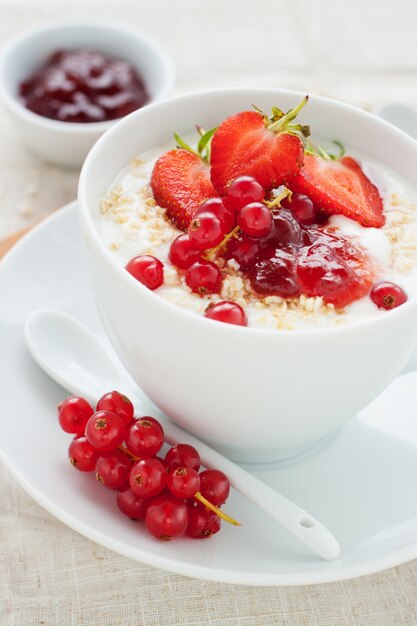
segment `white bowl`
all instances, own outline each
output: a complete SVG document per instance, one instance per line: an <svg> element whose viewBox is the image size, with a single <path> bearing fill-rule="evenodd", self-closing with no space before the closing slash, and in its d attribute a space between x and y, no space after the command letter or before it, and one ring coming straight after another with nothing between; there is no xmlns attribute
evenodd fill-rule
<svg viewBox="0 0 417 626"><path fill-rule="evenodd" d="M116 262L101 240L96 225L101 199L119 171L127 165L132 156L165 143L175 131L186 135L196 122L209 129L232 113L248 108L253 103L267 111L274 105L286 110L298 103L303 94L269 89L235 89L193 94L159 103L133 113L116 125L99 140L87 158L81 173L79 192L81 228L88 251L89 264L101 316L110 338L129 373L145 392L171 419L235 460L250 462L270 461L290 456L332 433L375 398L406 365L417 345L417 299L385 314L350 326L306 331L277 331L238 327L207 320L168 303L139 283ZM417 186L417 143L397 129L376 117L347 105L313 95L300 116L300 122L310 124L318 136L338 139L394 169L416 190Z"/></svg>
<svg viewBox="0 0 417 626"><path fill-rule="evenodd" d="M175 71L173 63L167 53L156 40L142 32L119 23L100 19L82 20L77 19L53 22L27 30L8 42L2 51L0 57L0 98L15 122L24 140L33 151L46 160L70 167L80 167L88 152L99 137L114 124L116 120L94 123L70 123L53 120L34 113L27 109L19 99L19 85L43 64L52 53L59 49L94 48L112 57L128 61L137 69L143 78L149 93L151 102L163 99L172 91L175 79Z"/></svg>

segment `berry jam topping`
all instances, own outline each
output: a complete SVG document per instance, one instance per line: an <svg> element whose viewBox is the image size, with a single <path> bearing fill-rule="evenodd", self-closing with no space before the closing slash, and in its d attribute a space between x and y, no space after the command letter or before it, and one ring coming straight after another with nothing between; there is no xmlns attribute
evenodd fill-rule
<svg viewBox="0 0 417 626"><path fill-rule="evenodd" d="M84 49L83 50L57 51L49 59L46 64L20 85L20 94L24 104L28 109L41 116L60 121L71 122L98 122L116 119L122 117L146 104L150 100L142 78L130 64L124 61L109 58L94 50Z"/></svg>

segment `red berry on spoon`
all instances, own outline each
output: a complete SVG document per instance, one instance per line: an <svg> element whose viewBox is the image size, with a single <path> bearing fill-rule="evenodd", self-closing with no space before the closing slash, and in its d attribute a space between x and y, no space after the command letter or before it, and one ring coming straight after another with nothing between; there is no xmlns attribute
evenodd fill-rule
<svg viewBox="0 0 417 626"><path fill-rule="evenodd" d="M184 501L178 499L169 494L163 494L152 501L148 506L145 519L147 529L157 538L163 541L169 541L184 534L187 528L188 522L188 508Z"/></svg>
<svg viewBox="0 0 417 626"><path fill-rule="evenodd" d="M188 524L186 533L189 537L202 539L207 538L220 531L221 525L221 520L215 513L201 506L196 506L188 509Z"/></svg>
<svg viewBox="0 0 417 626"><path fill-rule="evenodd" d="M225 323L243 326L247 326L247 320L246 315L241 306L234 302L226 301L222 301L214 304L209 304L205 311L204 317Z"/></svg>
<svg viewBox="0 0 417 626"><path fill-rule="evenodd" d="M143 458L149 458L155 456L161 448L164 442L164 433L160 425L151 421L145 416L131 423L127 430L125 438L126 447L134 455Z"/></svg>
<svg viewBox="0 0 417 626"><path fill-rule="evenodd" d="M130 486L136 495L142 498L149 498L160 494L165 488L167 476L165 468L160 460L153 458L141 460L135 463L132 468L130 478Z"/></svg>
<svg viewBox="0 0 417 626"><path fill-rule="evenodd" d="M187 444L176 444L167 451L164 461L168 472L180 467L187 467L198 471L201 463L199 453L194 447Z"/></svg>
<svg viewBox="0 0 417 626"><path fill-rule="evenodd" d="M149 500L143 498L139 498L130 487L126 487L117 493L117 505L120 511L125 515L135 520L140 519L144 519L149 502Z"/></svg>
<svg viewBox="0 0 417 626"><path fill-rule="evenodd" d="M76 396L71 396L64 401L58 408L58 419L61 427L65 432L73 434L82 435L84 434L85 427L88 420L94 412L93 407L83 398Z"/></svg>
<svg viewBox="0 0 417 626"><path fill-rule="evenodd" d="M124 440L125 436L125 425L122 419L114 413L109 411L98 411L90 417L87 423L85 431L85 435L90 444L100 451L105 452L113 450L120 446Z"/></svg>
<svg viewBox="0 0 417 626"><path fill-rule="evenodd" d="M405 292L396 284L385 281L381 281L374 286L370 295L371 300L379 307L387 310L395 308L406 302L408 298Z"/></svg>
<svg viewBox="0 0 417 626"><path fill-rule="evenodd" d="M123 420L126 426L130 424L134 416L134 409L133 405L127 396L117 391L112 391L107 393L101 397L97 404L97 411L104 410L113 412Z"/></svg>
<svg viewBox="0 0 417 626"><path fill-rule="evenodd" d="M99 455L98 451L90 444L84 436L74 438L69 447L68 451L68 455L70 462L77 470L85 472L90 472L94 471Z"/></svg>
<svg viewBox="0 0 417 626"><path fill-rule="evenodd" d="M219 470L213 469L209 469L200 473L200 491L201 495L217 507L225 503L228 497L230 489L230 483L226 475Z"/></svg>
<svg viewBox="0 0 417 626"><path fill-rule="evenodd" d="M191 498L200 490L200 478L198 472L193 469L185 467L179 467L170 472L167 477L167 488L174 496L183 499Z"/></svg>
<svg viewBox="0 0 417 626"><path fill-rule="evenodd" d="M95 469L96 477L98 482L111 489L119 489L128 483L131 466L129 459L121 450L116 449L100 457L97 461Z"/></svg>
<svg viewBox="0 0 417 626"><path fill-rule="evenodd" d="M151 290L154 290L163 284L163 265L161 261L152 255L139 255L128 262L125 269L135 278Z"/></svg>

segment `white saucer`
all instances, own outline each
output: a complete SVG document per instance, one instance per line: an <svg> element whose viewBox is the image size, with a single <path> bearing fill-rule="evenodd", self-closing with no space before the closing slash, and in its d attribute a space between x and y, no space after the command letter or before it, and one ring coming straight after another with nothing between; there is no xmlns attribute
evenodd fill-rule
<svg viewBox="0 0 417 626"><path fill-rule="evenodd" d="M74 203L55 214L23 239L0 264L0 372L1 390L0 433L0 457L18 481L34 499L64 523L93 540L115 551L151 565L189 576L222 582L253 585L299 585L340 580L371 573L417 558L417 503L415 483L417 474L417 433L415 409L417 396L417 373L410 373L397 379L383 395L358 417L352 420L326 447L312 452L300 460L273 467L251 467L257 476L317 516L340 539L342 558L333 562L325 562L312 554L242 496L233 492L226 509L244 524L241 529L224 525L220 534L204 542L185 538L166 544L152 539L141 526L120 515L115 506L115 494L98 485L93 476L75 472L67 461L67 447L71 438L59 429L56 418L56 405L67 395L37 367L27 352L23 337L23 324L28 314L40 306L67 311L83 321L107 342L97 316L92 293L85 272Z"/></svg>

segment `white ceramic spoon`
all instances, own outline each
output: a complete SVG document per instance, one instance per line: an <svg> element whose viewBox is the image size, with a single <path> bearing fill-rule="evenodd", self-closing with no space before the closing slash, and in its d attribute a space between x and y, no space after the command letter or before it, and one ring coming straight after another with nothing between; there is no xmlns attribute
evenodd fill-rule
<svg viewBox="0 0 417 626"><path fill-rule="evenodd" d="M84 397L93 403L106 392L115 388L129 397L135 406L136 414L157 416L163 426L167 440L170 444L187 443L198 449L203 465L219 469L227 475L232 486L266 512L274 519L322 558L328 560L336 559L340 554L340 546L334 537L318 520L298 506L190 434L166 419L149 400L128 378L123 372L122 367L100 343L94 335L75 319L61 312L50 310L38 310L28 318L25 328L26 343L34 359L49 376L70 392Z"/></svg>

